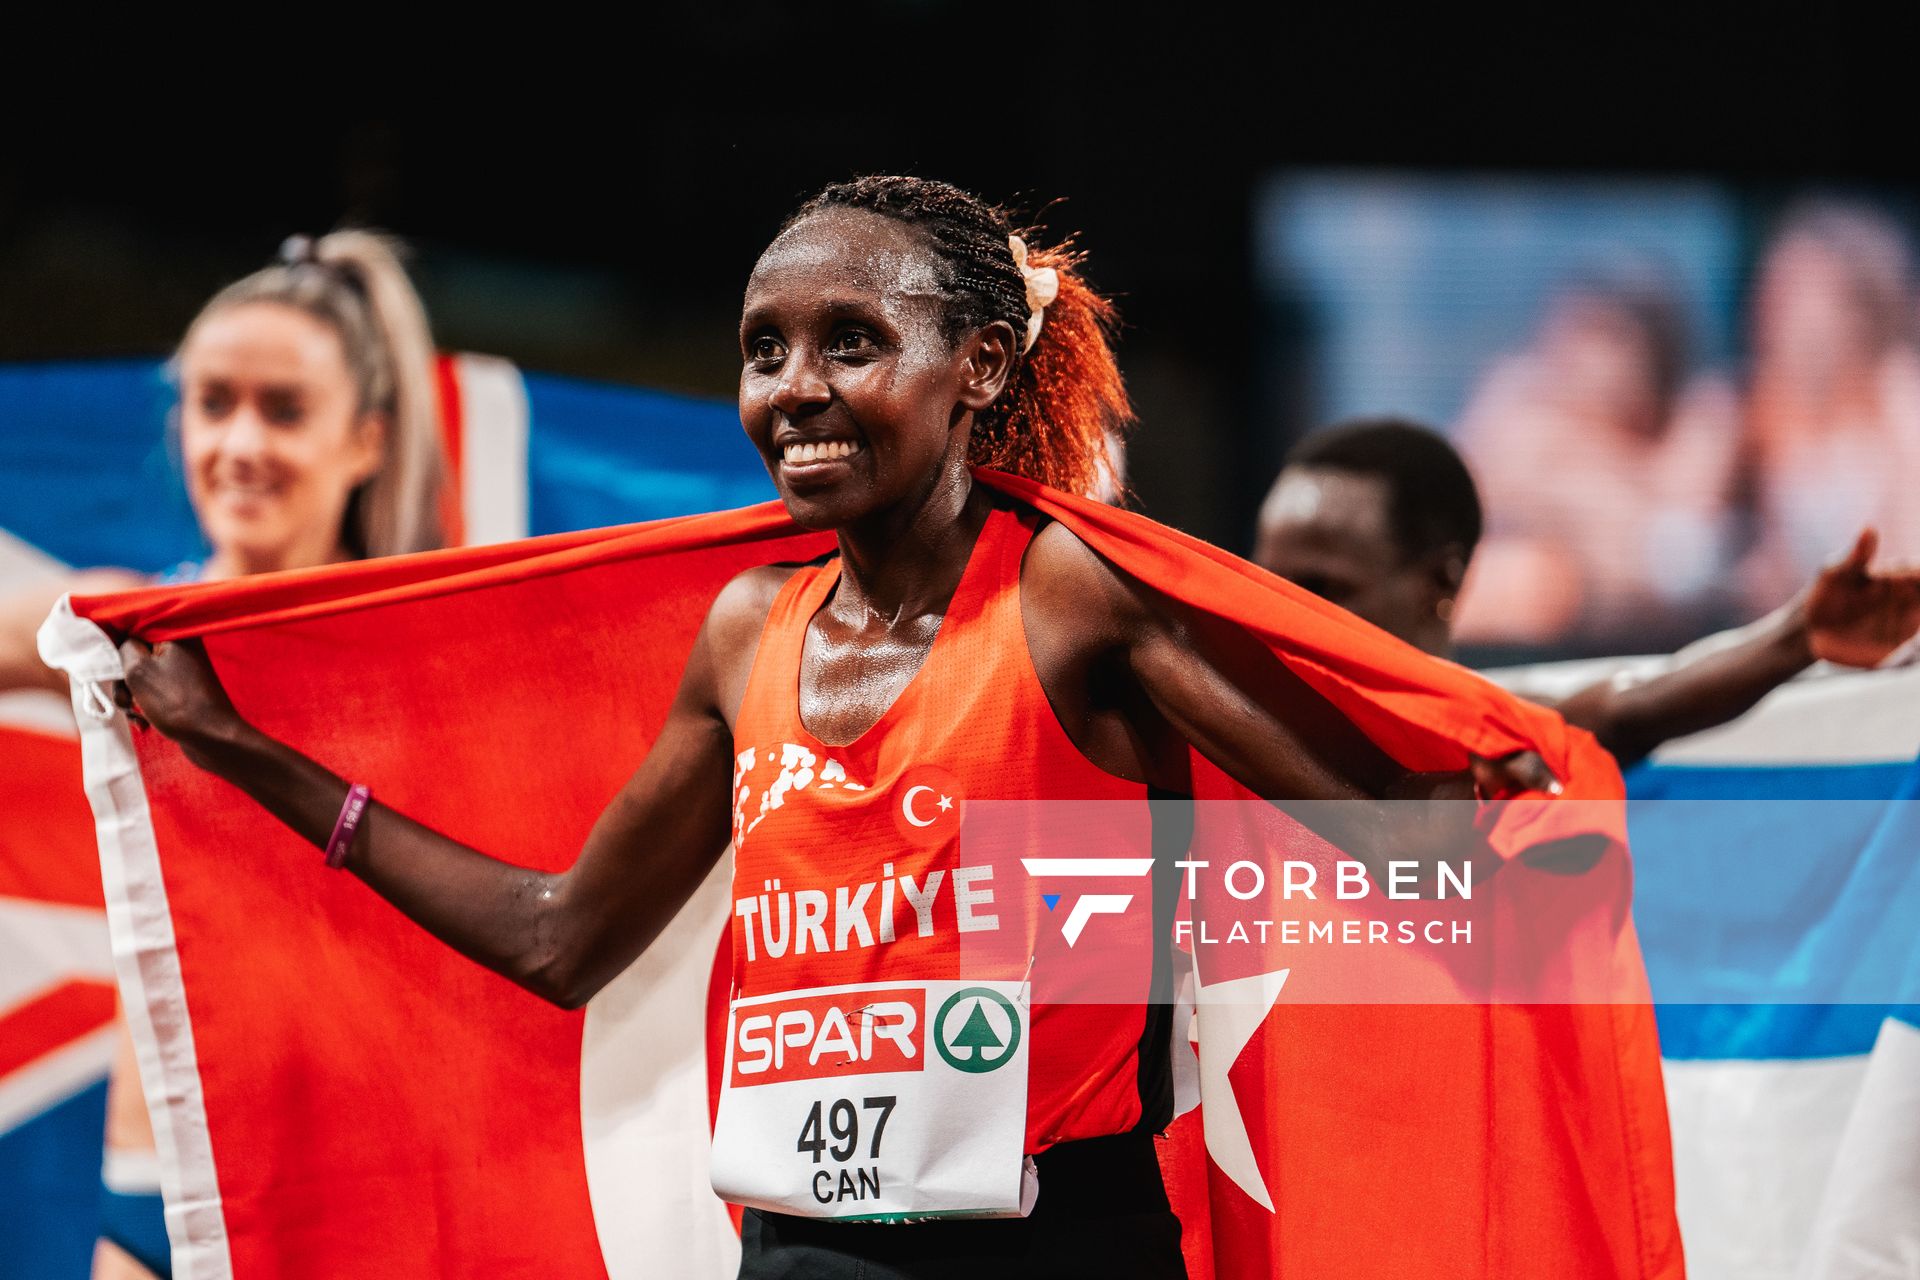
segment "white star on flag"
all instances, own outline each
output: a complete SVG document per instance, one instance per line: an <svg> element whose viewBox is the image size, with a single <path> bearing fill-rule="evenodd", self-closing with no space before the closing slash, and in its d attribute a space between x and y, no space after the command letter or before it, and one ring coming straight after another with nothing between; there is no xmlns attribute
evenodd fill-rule
<svg viewBox="0 0 1920 1280"><path fill-rule="evenodd" d="M1229 1071L1274 1005L1291 970L1283 969L1197 987L1195 1023L1200 1073L1201 1115L1206 1148L1214 1163L1248 1196L1272 1213L1274 1207L1256 1159L1244 1115L1229 1079Z"/></svg>

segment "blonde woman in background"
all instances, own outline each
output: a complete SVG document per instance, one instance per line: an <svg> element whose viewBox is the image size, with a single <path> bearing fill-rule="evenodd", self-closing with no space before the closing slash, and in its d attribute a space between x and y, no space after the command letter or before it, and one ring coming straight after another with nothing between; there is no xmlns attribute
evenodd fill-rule
<svg viewBox="0 0 1920 1280"><path fill-rule="evenodd" d="M295 236L284 245L280 261L230 285L214 296L190 325L178 351L179 442L190 499L211 554L164 575L166 580L215 580L440 547L444 540L439 504L445 472L433 371L433 347L425 315L390 240L364 231L341 231L316 240ZM171 1275L153 1131L141 1090L130 1036L123 1030L109 1085L101 1241L95 1257L94 1280ZM65 679L38 663L33 634L61 592L95 592L143 585L148 579L125 570L99 569L0 603L0 689L38 685L64 691Z"/></svg>

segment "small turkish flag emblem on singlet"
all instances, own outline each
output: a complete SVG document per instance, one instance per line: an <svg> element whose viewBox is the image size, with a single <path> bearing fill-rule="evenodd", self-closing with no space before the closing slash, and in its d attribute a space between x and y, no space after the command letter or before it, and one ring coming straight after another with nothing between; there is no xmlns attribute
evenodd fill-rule
<svg viewBox="0 0 1920 1280"><path fill-rule="evenodd" d="M947 843L958 836L966 801L957 779L949 771L934 765L916 765L905 770L893 787L891 801L893 821L905 840L915 845L931 847Z"/></svg>

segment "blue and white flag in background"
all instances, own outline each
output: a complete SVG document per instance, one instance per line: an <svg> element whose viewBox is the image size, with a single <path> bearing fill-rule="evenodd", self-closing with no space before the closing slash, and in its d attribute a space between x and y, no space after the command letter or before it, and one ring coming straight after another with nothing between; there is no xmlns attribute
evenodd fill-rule
<svg viewBox="0 0 1920 1280"><path fill-rule="evenodd" d="M1672 745L1630 776L1630 817L1640 879L1635 908L1659 1015L1674 1134L1680 1214L1694 1274L1707 1277L1920 1277L1920 804L1920 668L1829 675L1794 683L1735 724Z"/></svg>
<svg viewBox="0 0 1920 1280"><path fill-rule="evenodd" d="M1920 804L1920 666L1868 672L1821 668L1773 693L1747 716L1718 729L1670 743L1627 775L1636 880L1634 910L1658 1015L1674 1145L1678 1208L1690 1276L1707 1280L1857 1280L1920 1276ZM1658 669L1657 660L1607 660L1496 673L1510 687L1560 695L1612 671Z"/></svg>

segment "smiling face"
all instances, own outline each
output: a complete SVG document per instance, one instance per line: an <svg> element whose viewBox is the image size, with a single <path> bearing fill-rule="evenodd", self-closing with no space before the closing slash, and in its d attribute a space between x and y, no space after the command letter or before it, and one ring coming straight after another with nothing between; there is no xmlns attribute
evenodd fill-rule
<svg viewBox="0 0 1920 1280"><path fill-rule="evenodd" d="M308 566L342 558L342 522L352 491L380 468L384 434L379 416L360 413L358 392L339 338L330 326L294 307L258 301L221 308L199 320L181 351L181 438L190 498L215 555L209 570L217 576Z"/></svg>
<svg viewBox="0 0 1920 1280"><path fill-rule="evenodd" d="M925 498L941 481L965 485L967 437L973 414L990 405L1004 384L1012 359L1012 328L1000 322L952 341L945 330L937 262L923 234L902 222L865 211L836 208L809 216L782 233L762 255L747 285L740 331L742 366L739 401L742 424L764 460L789 513L806 528L842 528L878 511Z"/></svg>

